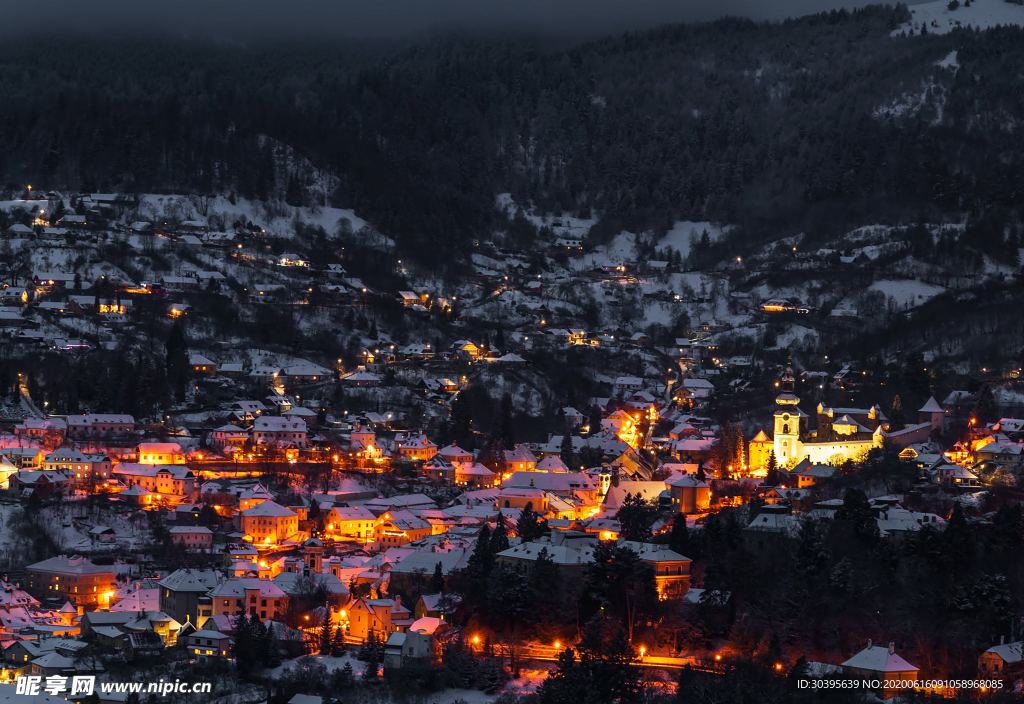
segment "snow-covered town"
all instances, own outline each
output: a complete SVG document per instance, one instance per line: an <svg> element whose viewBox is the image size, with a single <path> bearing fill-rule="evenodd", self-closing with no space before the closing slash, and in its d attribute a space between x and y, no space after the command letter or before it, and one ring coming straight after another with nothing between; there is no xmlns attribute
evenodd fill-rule
<svg viewBox="0 0 1024 704"><path fill-rule="evenodd" d="M13 98L0 111L0 703L111 704L574 704L716 704L723 702L1015 701L1024 689L1024 227L1020 190L1024 6L1001 0L948 0L780 17L664 19L615 34L542 39L416 35L342 49L281 38L275 48L187 33L146 46L113 34L114 49L68 34L67 44L26 31L0 59L0 83Z"/></svg>

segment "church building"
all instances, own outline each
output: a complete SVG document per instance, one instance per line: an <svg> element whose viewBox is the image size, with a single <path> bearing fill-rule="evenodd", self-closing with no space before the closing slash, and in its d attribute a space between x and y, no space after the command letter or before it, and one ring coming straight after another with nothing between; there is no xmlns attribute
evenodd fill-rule
<svg viewBox="0 0 1024 704"><path fill-rule="evenodd" d="M816 430L809 430L809 416L798 407L799 399L795 393L795 382L792 369L788 367L780 382L780 393L776 400L776 410L774 414L774 440L773 447L778 465L783 467L806 458L815 464L839 464L847 460L861 459L869 450L883 445L887 420L877 405L868 409L846 408L828 408L821 404L817 407Z"/></svg>
<svg viewBox="0 0 1024 704"><path fill-rule="evenodd" d="M883 443L898 447L905 447L911 444L927 441L931 434L943 427L944 413L932 397L919 411L918 423L904 426L897 430L891 428L890 423L877 404L869 408L832 408L820 403L816 407L814 429L811 428L811 417L799 408L792 368L788 367L779 383L780 393L776 399L776 409L774 413L774 437L770 439L764 431L759 432L749 444L750 467L767 467L769 454L774 452L778 467L785 467L805 459L814 464L838 465L848 460L861 460L870 449L883 447Z"/></svg>

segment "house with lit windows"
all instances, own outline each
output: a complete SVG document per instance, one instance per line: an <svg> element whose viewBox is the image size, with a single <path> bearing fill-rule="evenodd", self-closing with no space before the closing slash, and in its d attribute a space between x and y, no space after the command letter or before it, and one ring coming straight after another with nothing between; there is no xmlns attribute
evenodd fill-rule
<svg viewBox="0 0 1024 704"><path fill-rule="evenodd" d="M424 434L411 434L405 437L396 437L396 455L403 459L414 461L426 461L432 459L438 452L438 447Z"/></svg>
<svg viewBox="0 0 1024 704"><path fill-rule="evenodd" d="M237 513L235 517L240 531L245 534L252 543L258 545L278 545L289 539L297 539L299 517L297 513L273 501L265 501L249 509Z"/></svg>
<svg viewBox="0 0 1024 704"><path fill-rule="evenodd" d="M241 448L249 439L249 433L241 428L230 423L212 430L209 437L210 446L215 450L222 451L226 448Z"/></svg>
<svg viewBox="0 0 1024 704"><path fill-rule="evenodd" d="M431 535L432 528L429 522L416 516L408 510L399 509L387 511L378 517L374 530L374 542L380 545L382 549L403 545Z"/></svg>
<svg viewBox="0 0 1024 704"><path fill-rule="evenodd" d="M365 507L355 506L335 506L330 511L326 520L326 527L329 535L336 538L354 540L365 543L372 542L377 522L377 515Z"/></svg>
<svg viewBox="0 0 1024 704"><path fill-rule="evenodd" d="M234 617L244 613L250 616L259 616L261 620L281 620L287 611L288 595L270 579L244 578L232 578L214 587L209 593L213 617L222 616Z"/></svg>
<svg viewBox="0 0 1024 704"><path fill-rule="evenodd" d="M186 460L185 452L179 444L167 442L146 442L137 446L136 451L138 463L152 465L180 465L185 464Z"/></svg>
<svg viewBox="0 0 1024 704"><path fill-rule="evenodd" d="M108 606L116 587L114 570L112 566L94 564L85 557L73 556L58 556L29 565L26 569L27 592L40 600L55 599L62 601L69 601L76 606L96 608Z"/></svg>
<svg viewBox="0 0 1024 704"><path fill-rule="evenodd" d="M100 454L88 454L72 448L60 448L46 456L43 461L43 470L61 472L65 474L76 484L85 484L91 481L102 481L110 479L113 464L108 456Z"/></svg>
<svg viewBox="0 0 1024 704"><path fill-rule="evenodd" d="M203 629L189 634L187 641L187 653L200 662L228 659L231 654L231 637L216 630L207 630Z"/></svg>
<svg viewBox="0 0 1024 704"><path fill-rule="evenodd" d="M438 454L444 459L452 463L465 463L473 461L473 454L459 447L454 443L439 450Z"/></svg>
<svg viewBox="0 0 1024 704"><path fill-rule="evenodd" d="M370 599L360 598L355 600L347 610L348 622L348 635L353 638L362 641L366 640L370 632L374 632L381 642L385 642L391 633L404 631L413 621L411 612L401 604L400 596L393 599Z"/></svg>
<svg viewBox="0 0 1024 704"><path fill-rule="evenodd" d="M195 488L195 474L185 465L153 465L133 463L120 463L114 467L112 474L123 481L129 488L138 487L147 491L153 495L149 503L167 503L175 505L192 494Z"/></svg>

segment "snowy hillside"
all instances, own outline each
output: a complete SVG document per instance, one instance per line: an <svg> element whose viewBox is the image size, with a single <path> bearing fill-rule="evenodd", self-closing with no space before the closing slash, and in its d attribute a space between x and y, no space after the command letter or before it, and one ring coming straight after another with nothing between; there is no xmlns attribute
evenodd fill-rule
<svg viewBox="0 0 1024 704"><path fill-rule="evenodd" d="M957 9L950 11L948 0L937 0L909 7L913 16L912 20L893 31L892 35L897 36L904 32L918 34L922 25L927 25L927 33L945 34L959 27L982 29L1003 25L1011 25L1024 26L1024 6L1000 0L973 0L968 7L962 1Z"/></svg>
<svg viewBox="0 0 1024 704"><path fill-rule="evenodd" d="M707 222L676 221L672 229L656 244L659 249L668 248L676 250L684 258L689 254L692 244L700 238L703 232L707 231L712 242L718 241L724 233L728 232L729 227Z"/></svg>

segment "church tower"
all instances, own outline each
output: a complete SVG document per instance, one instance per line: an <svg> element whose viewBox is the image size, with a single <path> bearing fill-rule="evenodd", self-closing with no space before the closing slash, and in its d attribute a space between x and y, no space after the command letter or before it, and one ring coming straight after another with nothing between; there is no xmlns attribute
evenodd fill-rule
<svg viewBox="0 0 1024 704"><path fill-rule="evenodd" d="M792 368L787 367L783 376L780 381L780 392L776 399L777 408L774 414L774 450L779 467L787 466L792 460L801 458L800 428L802 412L798 407L799 399L795 393L795 381Z"/></svg>
<svg viewBox="0 0 1024 704"><path fill-rule="evenodd" d="M322 566L324 546L320 539L314 537L309 539L303 544L305 565L309 572L317 574L322 573Z"/></svg>

